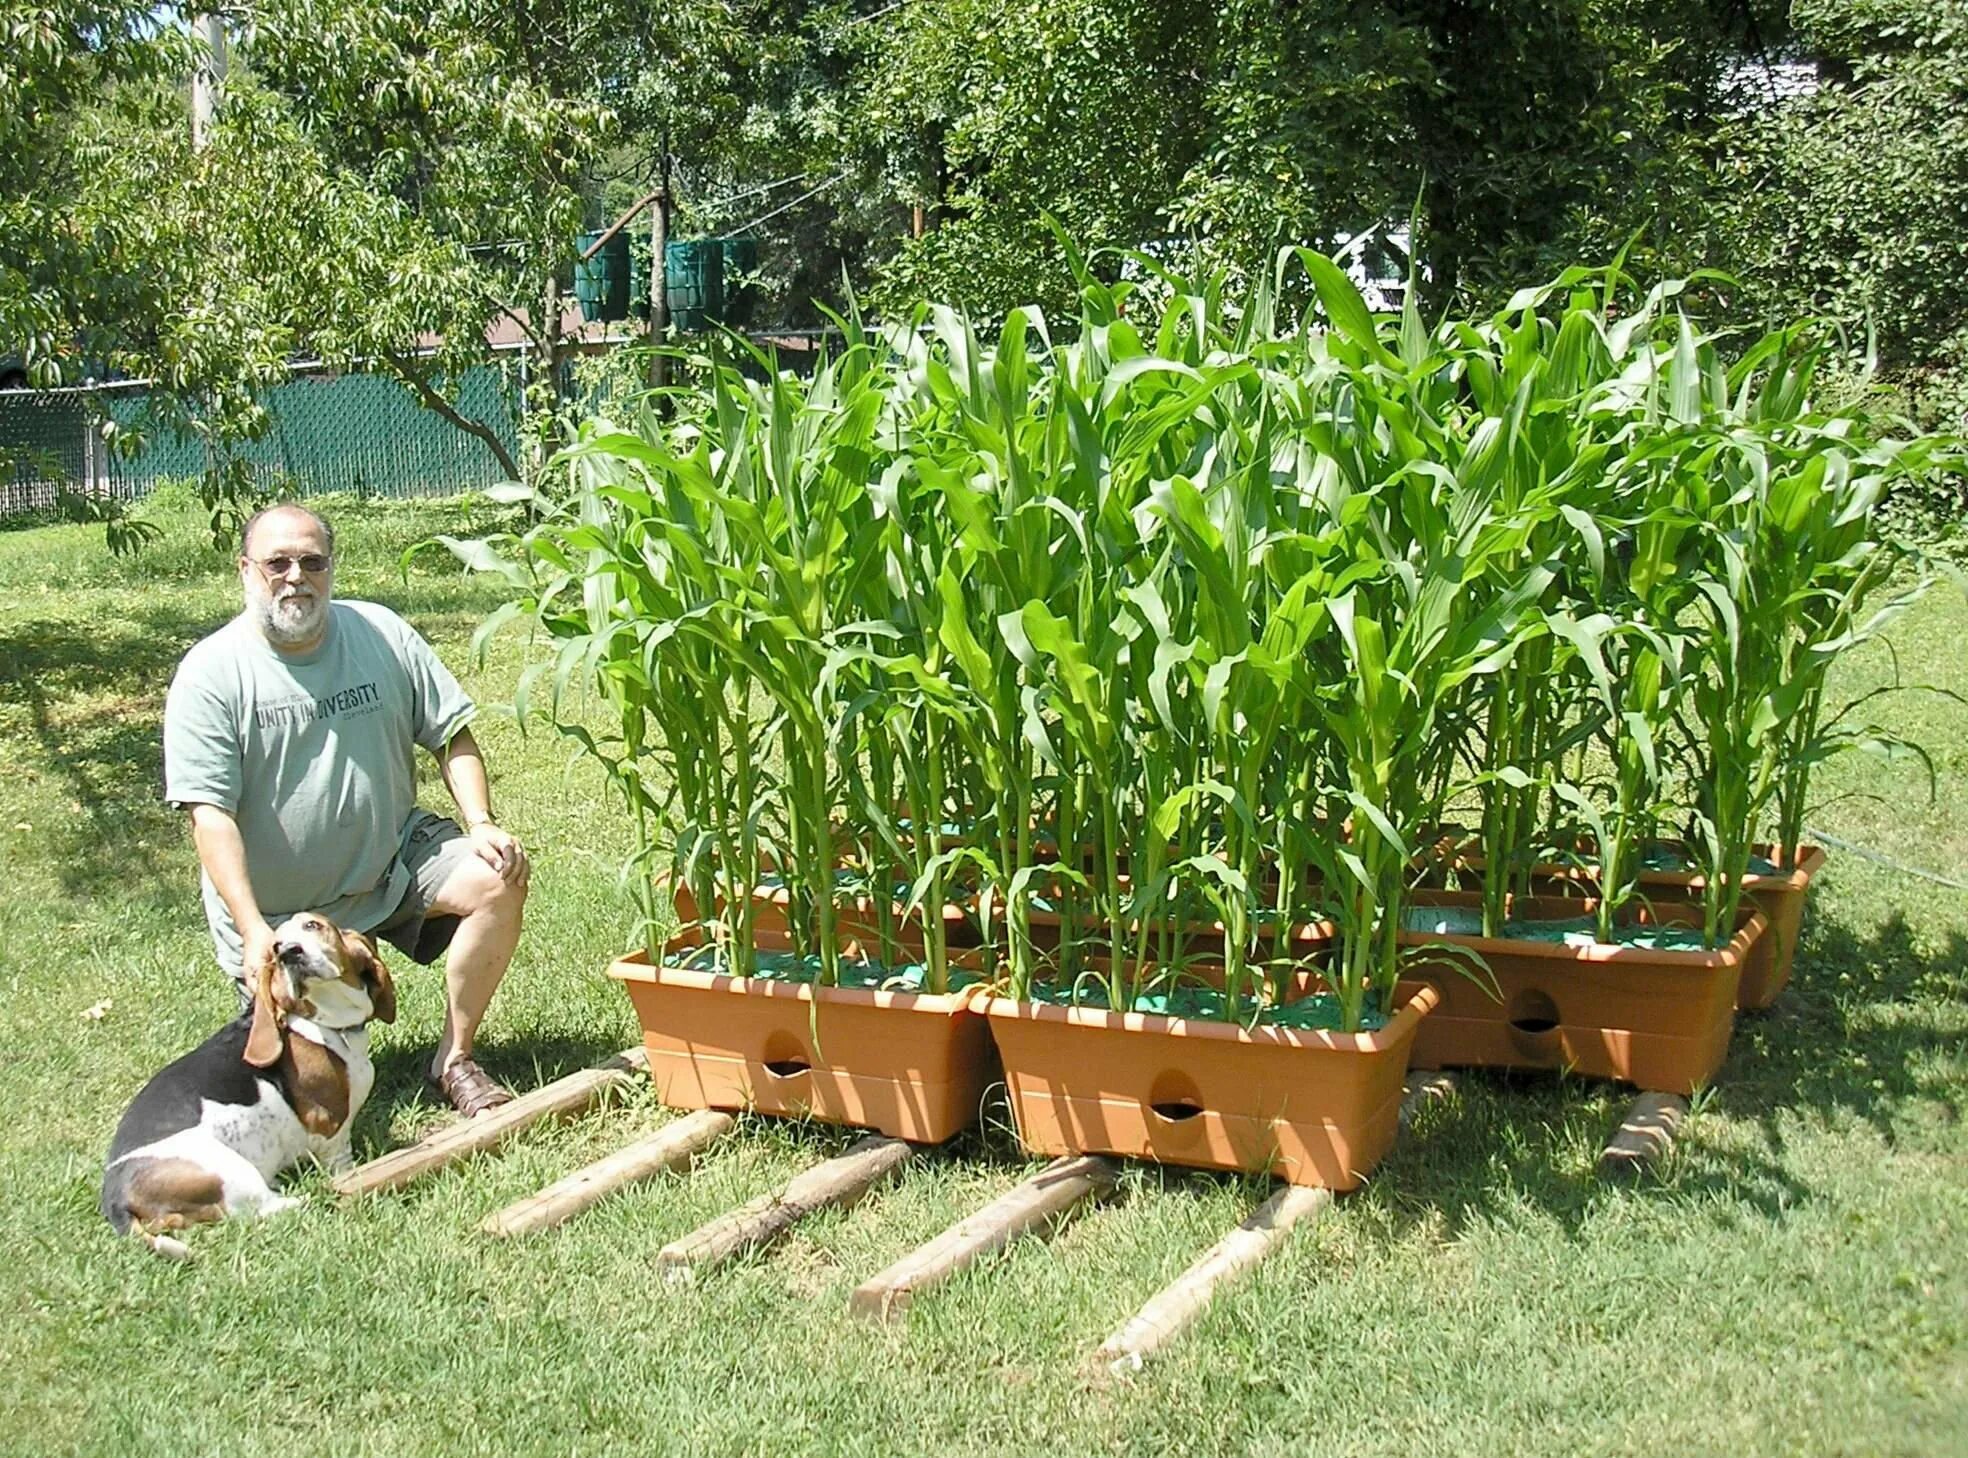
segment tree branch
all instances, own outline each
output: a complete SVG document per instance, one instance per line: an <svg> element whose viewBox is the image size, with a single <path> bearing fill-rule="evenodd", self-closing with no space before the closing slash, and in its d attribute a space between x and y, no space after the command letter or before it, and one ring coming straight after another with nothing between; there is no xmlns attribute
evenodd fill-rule
<svg viewBox="0 0 1968 1458"><path fill-rule="evenodd" d="M523 478L517 463L495 431L491 427L463 415L455 406L430 384L428 378L413 365L412 361L393 352L385 352L384 358L398 375L415 389L423 405L461 430L479 439L486 444L510 479L517 481Z"/></svg>
<svg viewBox="0 0 1968 1458"><path fill-rule="evenodd" d="M535 349L544 352L550 344L542 331L536 328L531 318L487 291L482 297L520 328Z"/></svg>
<svg viewBox="0 0 1968 1458"><path fill-rule="evenodd" d="M617 233L653 202L664 196L667 189L666 184L659 184L656 188L646 193L599 235L579 257L582 262L588 261Z"/></svg>

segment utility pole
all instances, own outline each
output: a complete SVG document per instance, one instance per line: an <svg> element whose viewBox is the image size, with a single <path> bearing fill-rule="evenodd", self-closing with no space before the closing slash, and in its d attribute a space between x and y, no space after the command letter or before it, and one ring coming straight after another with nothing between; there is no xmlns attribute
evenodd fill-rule
<svg viewBox="0 0 1968 1458"><path fill-rule="evenodd" d="M658 160L657 185L653 193L651 210L650 317L650 342L659 352L665 343L670 317L667 277L667 247L669 227L670 197L668 188L670 168L666 131ZM669 360L657 351L651 358L650 381L652 388L662 389L669 381Z"/></svg>
<svg viewBox="0 0 1968 1458"><path fill-rule="evenodd" d="M651 268L650 279L650 343L657 346L662 344L670 321L666 264L670 201L668 189L669 161L665 153L660 169L656 187L641 197L595 238L578 258L583 264L593 257L646 207L650 209ZM659 388L668 382L668 361L655 355L651 362L651 385Z"/></svg>
<svg viewBox="0 0 1968 1458"><path fill-rule="evenodd" d="M221 16L209 13L197 16L193 23L193 34L204 41L204 54L195 67L191 81L191 139L194 152L203 150L210 140L218 91L227 74L227 44L224 22Z"/></svg>

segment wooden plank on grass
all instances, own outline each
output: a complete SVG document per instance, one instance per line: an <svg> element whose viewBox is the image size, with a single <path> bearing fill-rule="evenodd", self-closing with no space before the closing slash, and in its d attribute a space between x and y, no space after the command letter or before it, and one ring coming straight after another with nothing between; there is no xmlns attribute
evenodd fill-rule
<svg viewBox="0 0 1968 1458"><path fill-rule="evenodd" d="M556 1227L593 1205L607 1194L634 1181L646 1179L664 1171L687 1167L697 1153L734 1127L735 1121L729 1113L701 1110L685 1116L486 1218L480 1229L496 1239L525 1235Z"/></svg>
<svg viewBox="0 0 1968 1458"><path fill-rule="evenodd" d="M1668 1093L1646 1092L1638 1096L1630 1106L1620 1128L1605 1148L1599 1162L1599 1172L1606 1177L1629 1177L1637 1174L1666 1156L1672 1149L1674 1138L1689 1107L1687 1098Z"/></svg>
<svg viewBox="0 0 1968 1458"><path fill-rule="evenodd" d="M1417 1071L1411 1076L1400 1108L1399 1121L1404 1128L1410 1125L1423 1109L1452 1095L1457 1087L1457 1075L1451 1071Z"/></svg>
<svg viewBox="0 0 1968 1458"><path fill-rule="evenodd" d="M594 1067L573 1073L470 1120L458 1120L439 1129L414 1144L387 1153L338 1176L331 1184L336 1194L348 1196L398 1189L433 1171L472 1154L496 1147L509 1137L546 1118L571 1116L586 1109L607 1090L630 1083L634 1074L648 1069L645 1049L636 1046Z"/></svg>
<svg viewBox="0 0 1968 1458"><path fill-rule="evenodd" d="M1316 1218L1332 1204L1332 1191L1320 1188L1287 1186L1277 1191L1183 1274L1148 1301L1137 1315L1100 1345L1095 1358L1111 1372L1138 1370L1145 1360L1177 1337L1205 1310L1217 1291L1282 1244L1295 1225Z"/></svg>
<svg viewBox="0 0 1968 1458"><path fill-rule="evenodd" d="M850 1312L877 1321L899 1320L917 1294L940 1283L984 1255L998 1250L1030 1231L1049 1229L1082 1202L1111 1193L1118 1179L1118 1166L1110 1159L1094 1156L1070 1156L1053 1162L1028 1180L917 1249L854 1290L849 1299Z"/></svg>
<svg viewBox="0 0 1968 1458"><path fill-rule="evenodd" d="M915 1148L906 1141L874 1133L861 1140L840 1155L799 1174L780 1191L768 1193L718 1217L661 1249L656 1258L671 1282L694 1280L695 1274L741 1254L770 1245L808 1215L823 1208L852 1206L874 1185L895 1171Z"/></svg>

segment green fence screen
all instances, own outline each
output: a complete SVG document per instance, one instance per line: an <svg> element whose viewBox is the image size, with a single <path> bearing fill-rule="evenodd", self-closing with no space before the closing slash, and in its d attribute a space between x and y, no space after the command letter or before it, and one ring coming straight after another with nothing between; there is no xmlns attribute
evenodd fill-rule
<svg viewBox="0 0 1968 1458"><path fill-rule="evenodd" d="M262 488L304 495L332 491L398 497L450 494L495 484L506 477L488 445L420 406L400 381L378 374L301 375L268 391L264 399L273 423L264 438L237 448ZM140 385L115 384L74 390L0 392L0 514L46 507L62 489L129 500L145 495L161 480L197 476L208 467L207 449L200 440L152 426L147 391ZM490 426L516 454L517 381L496 367L468 371L457 398L462 414ZM101 430L105 419L142 432L145 444L129 456L106 448Z"/></svg>

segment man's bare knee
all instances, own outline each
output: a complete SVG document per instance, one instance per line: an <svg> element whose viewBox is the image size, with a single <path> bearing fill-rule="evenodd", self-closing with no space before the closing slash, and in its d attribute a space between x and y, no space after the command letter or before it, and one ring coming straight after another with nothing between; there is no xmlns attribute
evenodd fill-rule
<svg viewBox="0 0 1968 1458"><path fill-rule="evenodd" d="M482 860L474 857L459 866L443 884L430 907L434 914L470 916L485 912L501 915L518 916L528 894L525 883L508 881Z"/></svg>

